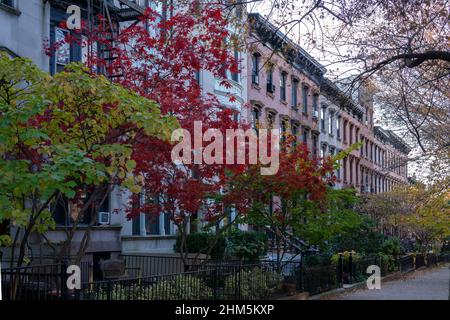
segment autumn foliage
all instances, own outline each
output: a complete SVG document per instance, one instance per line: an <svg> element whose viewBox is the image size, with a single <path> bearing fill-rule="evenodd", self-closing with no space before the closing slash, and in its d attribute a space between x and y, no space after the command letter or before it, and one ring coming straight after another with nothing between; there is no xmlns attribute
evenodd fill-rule
<svg viewBox="0 0 450 320"><path fill-rule="evenodd" d="M86 64L93 69L102 70L115 82L157 102L163 115L174 115L182 127L193 134L194 121L202 121L204 131L215 127L225 134L226 129L249 128L245 121L237 121L236 111L221 105L214 95L202 91L198 76L200 71L210 73L224 89L230 86L226 78L226 72L238 73L238 63L231 53L234 49L229 30L229 23L221 5L205 5L200 10L193 4L177 11L165 18L160 13L148 8L137 24L131 25L115 35L105 23L98 23L96 29L90 32L85 28L81 33L90 35L82 41L76 33L67 37L66 41L77 42L90 48L97 43L102 50L90 51ZM133 158L136 162L135 173L143 176L143 194L135 194L130 205L128 218L132 218L142 211L155 216L162 212L169 214L171 220L183 231L189 220L198 219L208 225L217 226L225 217L226 209L233 206L241 216L247 212L258 193L289 197L290 193L300 189L312 200L320 200L325 191L327 175L331 176L332 162L312 159L305 147L300 145L283 153L280 158L281 164L278 174L267 177L260 177L259 165L201 164L174 164L171 158L172 144L156 138L141 135L134 144ZM264 190L254 185L257 181ZM99 22L104 18L98 16ZM231 102L234 97L230 95Z"/></svg>

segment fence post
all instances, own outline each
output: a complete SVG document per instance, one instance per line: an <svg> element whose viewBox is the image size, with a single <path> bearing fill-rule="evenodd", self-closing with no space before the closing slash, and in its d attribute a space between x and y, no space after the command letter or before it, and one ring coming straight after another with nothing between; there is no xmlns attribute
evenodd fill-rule
<svg viewBox="0 0 450 320"><path fill-rule="evenodd" d="M297 281L298 289L301 291L299 292L304 292L303 269L303 256L301 256L299 264L298 278Z"/></svg>
<svg viewBox="0 0 450 320"><path fill-rule="evenodd" d="M352 284L353 282L353 261L352 252L349 252L349 262L348 260L349 266L348 264L349 270L349 283Z"/></svg>
<svg viewBox="0 0 450 320"><path fill-rule="evenodd" d="M338 266L338 281L341 288L343 285L343 260L342 253L339 253Z"/></svg>
<svg viewBox="0 0 450 320"><path fill-rule="evenodd" d="M218 287L217 281L218 267L220 266L216 266L215 270L214 268L213 277L213 287L214 285L213 292L213 300L217 300L217 285Z"/></svg>
<svg viewBox="0 0 450 320"><path fill-rule="evenodd" d="M108 280L107 283L107 301L113 300L111 299L112 289L112 285L111 280Z"/></svg>
<svg viewBox="0 0 450 320"><path fill-rule="evenodd" d="M239 274L238 279L238 300L241 300L242 293L241 290L241 280L242 282L241 278L243 274L242 269L242 262L240 259L239 263L238 276Z"/></svg>
<svg viewBox="0 0 450 320"><path fill-rule="evenodd" d="M68 265L67 260L64 259L60 265L60 270L61 288L60 286L61 294L61 299L64 300L68 300L67 283L67 267Z"/></svg>

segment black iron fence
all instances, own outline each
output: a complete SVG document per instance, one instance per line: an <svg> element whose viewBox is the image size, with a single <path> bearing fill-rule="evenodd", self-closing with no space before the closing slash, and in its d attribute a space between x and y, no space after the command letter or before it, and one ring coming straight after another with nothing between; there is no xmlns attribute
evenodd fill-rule
<svg viewBox="0 0 450 320"><path fill-rule="evenodd" d="M299 279L300 283L299 291L303 292L307 292L312 295L335 289L341 286L338 280L339 276L339 270L336 266L332 265L326 266L319 266L303 267L301 270L301 275Z"/></svg>
<svg viewBox="0 0 450 320"><path fill-rule="evenodd" d="M426 266L429 267L435 266L438 262L438 258L436 254L427 254L426 259Z"/></svg>
<svg viewBox="0 0 450 320"><path fill-rule="evenodd" d="M411 271L415 269L414 260L414 259L413 255L408 255L401 257L399 260L399 268L402 273L405 273Z"/></svg>
<svg viewBox="0 0 450 320"><path fill-rule="evenodd" d="M74 299L87 300L226 300L230 299L247 300L265 299L270 297L282 288L283 278L277 269L275 264L242 264L238 265L224 264L199 268L194 271L172 274L148 276L137 278L110 280L83 284L82 289L70 293Z"/></svg>
<svg viewBox="0 0 450 320"><path fill-rule="evenodd" d="M93 281L92 274L92 264L81 263L82 287L78 290L68 290L66 284L66 264L32 265L18 268L2 269L2 295L5 300L55 300L64 299L97 300L223 300L233 299L246 300L264 299L295 292L307 292L312 295L338 288L344 284L362 281L367 278L367 267L371 265L380 265L382 275L398 270L406 272L422 266L422 260L417 260L417 255L408 255L392 261L382 256L374 256L363 259L355 258L351 256L344 261L341 255L338 263L329 265L307 266L298 261L260 261L256 263L245 263L238 261L218 261L199 259L183 260L177 257L125 255L121 256L128 268L139 271L113 280ZM429 255L424 256L424 262L428 267L449 260L448 256Z"/></svg>
<svg viewBox="0 0 450 320"><path fill-rule="evenodd" d="M65 291L66 285L65 281L66 277L66 269L64 264L49 264L47 265L38 265L4 269L1 270L2 296L3 300L56 300L63 299Z"/></svg>
<svg viewBox="0 0 450 320"><path fill-rule="evenodd" d="M418 252L415 256L415 266L416 270L418 268L424 267L426 265L425 260L425 254L419 253Z"/></svg>

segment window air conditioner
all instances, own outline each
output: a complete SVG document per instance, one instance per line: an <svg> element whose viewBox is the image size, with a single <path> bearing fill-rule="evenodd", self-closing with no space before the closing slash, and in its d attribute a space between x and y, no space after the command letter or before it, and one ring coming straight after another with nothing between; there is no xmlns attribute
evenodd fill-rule
<svg viewBox="0 0 450 320"><path fill-rule="evenodd" d="M106 225L110 224L110 213L108 212L98 212L98 218L97 220L100 225Z"/></svg>

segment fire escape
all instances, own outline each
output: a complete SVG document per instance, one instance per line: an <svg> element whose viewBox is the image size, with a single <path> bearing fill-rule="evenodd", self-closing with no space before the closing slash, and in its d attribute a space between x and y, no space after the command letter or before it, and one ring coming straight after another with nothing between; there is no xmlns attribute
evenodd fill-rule
<svg viewBox="0 0 450 320"><path fill-rule="evenodd" d="M105 61L106 65L98 70L110 79L120 78L124 74L116 67L112 73L109 67L117 57L114 50L117 44L116 40L122 30L139 23L139 17L144 14L145 10L144 3L149 2L144 0L48 0L53 8L59 9L65 12L70 5L76 5L80 7L81 11L82 20L86 21L88 32L92 32L98 24L102 23L102 30L108 30L106 36L108 41L104 44L99 44L96 50L99 61ZM94 50L90 45L87 49L91 54ZM102 16L101 20L97 17Z"/></svg>

